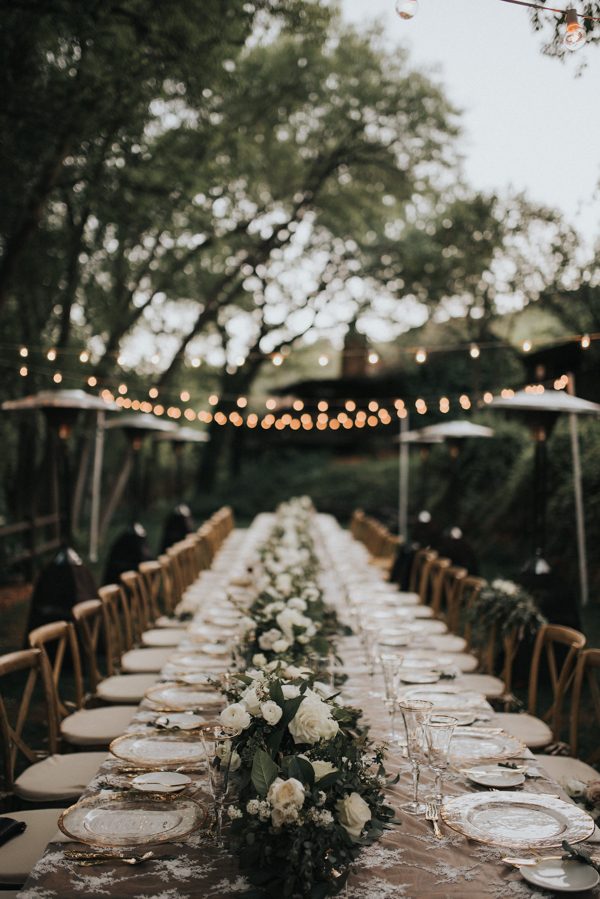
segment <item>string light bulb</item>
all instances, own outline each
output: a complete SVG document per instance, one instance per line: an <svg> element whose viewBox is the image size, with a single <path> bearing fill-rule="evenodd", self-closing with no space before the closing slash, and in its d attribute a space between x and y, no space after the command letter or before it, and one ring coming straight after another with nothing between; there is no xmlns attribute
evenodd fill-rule
<svg viewBox="0 0 600 899"><path fill-rule="evenodd" d="M397 0L395 7L396 13L403 20L410 20L414 18L418 11L418 0Z"/></svg>
<svg viewBox="0 0 600 899"><path fill-rule="evenodd" d="M565 11L566 15L566 28L562 43L564 48L570 51L576 51L585 45L587 38L585 28L579 21L577 13L574 8L569 8Z"/></svg>
<svg viewBox="0 0 600 899"><path fill-rule="evenodd" d="M480 354L480 350L478 345L474 343L470 345L469 353L471 358L475 359L479 358Z"/></svg>
<svg viewBox="0 0 600 899"><path fill-rule="evenodd" d="M522 344L522 348L523 352L529 352L532 348L532 344L530 340L524 340Z"/></svg>
<svg viewBox="0 0 600 899"><path fill-rule="evenodd" d="M583 349L587 349L590 347L591 341L589 334L584 334L581 339L581 348Z"/></svg>
<svg viewBox="0 0 600 899"><path fill-rule="evenodd" d="M419 348L416 353L415 359L418 364L422 364L426 362L427 358L427 351L423 348Z"/></svg>

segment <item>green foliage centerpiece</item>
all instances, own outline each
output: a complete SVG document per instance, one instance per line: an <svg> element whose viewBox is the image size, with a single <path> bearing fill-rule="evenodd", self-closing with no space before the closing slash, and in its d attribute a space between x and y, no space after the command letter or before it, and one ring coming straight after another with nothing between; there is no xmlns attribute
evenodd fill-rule
<svg viewBox="0 0 600 899"><path fill-rule="evenodd" d="M315 554L311 505L306 500L295 500L278 510L277 524L259 554L261 561L257 579L257 596L248 608L245 652L252 664L233 678L228 678L225 691L230 703L221 714L221 724L234 735L212 764L226 767L235 783L236 801L227 808L232 846L238 850L242 868L258 894L316 899L339 892L347 878L349 866L364 846L374 842L392 821L394 812L384 803L383 788L388 782L383 764L383 751L370 743L366 727L360 724L360 711L341 704L330 686L319 681L309 662L317 654L330 649L330 640L338 627L334 611L326 607L318 583L319 562Z"/></svg>

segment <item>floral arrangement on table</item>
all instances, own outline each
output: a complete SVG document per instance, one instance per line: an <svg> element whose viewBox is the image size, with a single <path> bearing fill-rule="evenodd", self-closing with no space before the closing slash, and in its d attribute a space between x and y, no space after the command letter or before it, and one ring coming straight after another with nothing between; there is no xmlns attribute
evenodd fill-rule
<svg viewBox="0 0 600 899"><path fill-rule="evenodd" d="M563 781L559 781L562 787L572 800L582 807L591 815L598 826L600 826L600 774L598 780L586 783L575 778L569 778Z"/></svg>
<svg viewBox="0 0 600 899"><path fill-rule="evenodd" d="M246 612L255 627L248 631L246 649L252 656L251 667L227 679L224 689L230 704L221 712L221 724L234 734L213 761L231 777L236 799L227 808L232 846L239 852L240 864L259 895L320 898L337 893L344 887L350 865L365 846L375 841L393 821L394 811L386 805L383 790L389 782L383 764L383 750L371 744L359 710L342 705L306 662L314 653L328 649L335 618L323 603L311 529L312 505L301 499L279 509L276 526L261 550L260 592ZM269 632L277 629L281 637Z"/></svg>
<svg viewBox="0 0 600 899"><path fill-rule="evenodd" d="M487 640L491 628L496 627L500 636L508 636L515 631L518 642L527 634L534 635L540 627L548 622L541 613L533 597L521 586L509 580L497 578L482 590L477 600L467 612L474 630L474 636Z"/></svg>

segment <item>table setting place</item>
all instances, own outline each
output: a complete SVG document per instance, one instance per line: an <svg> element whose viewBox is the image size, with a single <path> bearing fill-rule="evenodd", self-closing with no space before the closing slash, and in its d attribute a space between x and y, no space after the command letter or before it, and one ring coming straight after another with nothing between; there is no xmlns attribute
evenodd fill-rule
<svg viewBox="0 0 600 899"><path fill-rule="evenodd" d="M60 836L50 843L19 895L23 899L50 899L81 894L189 899L193 897L279 895L315 899L338 894L355 899L402 897L540 897L570 891L600 898L600 848L593 818L552 781L526 745L496 723L491 702L467 680L478 664L417 594L402 592L368 561L367 550L330 516L317 514L307 497L284 503L274 514L260 514L246 531L231 531L212 564L185 591L175 614L161 622L178 639L150 638L173 650L125 732L111 742L109 755L79 801L61 813Z"/></svg>

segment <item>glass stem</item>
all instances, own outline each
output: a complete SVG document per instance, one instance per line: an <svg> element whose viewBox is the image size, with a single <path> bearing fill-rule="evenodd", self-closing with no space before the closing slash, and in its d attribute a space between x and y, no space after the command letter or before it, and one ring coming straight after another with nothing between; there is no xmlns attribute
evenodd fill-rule
<svg viewBox="0 0 600 899"><path fill-rule="evenodd" d="M413 791L413 803L418 806L419 781L420 775L420 769L418 763L413 761L412 764Z"/></svg>
<svg viewBox="0 0 600 899"><path fill-rule="evenodd" d="M437 769L435 772L435 785L434 789L436 802L441 806L443 795L443 773L441 769Z"/></svg>
<svg viewBox="0 0 600 899"><path fill-rule="evenodd" d="M396 702L392 701L390 710L391 724L390 722L391 735L391 739L394 744L396 741Z"/></svg>

